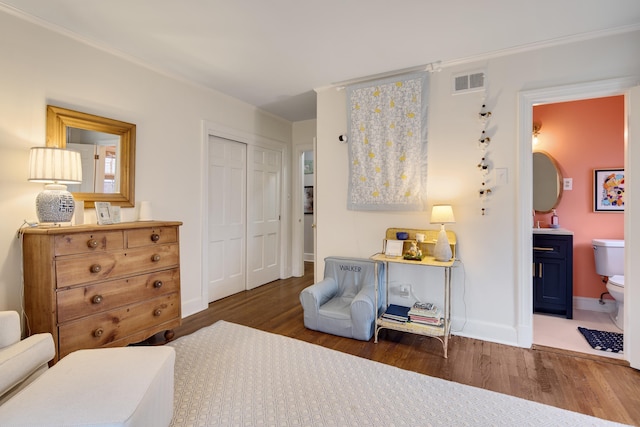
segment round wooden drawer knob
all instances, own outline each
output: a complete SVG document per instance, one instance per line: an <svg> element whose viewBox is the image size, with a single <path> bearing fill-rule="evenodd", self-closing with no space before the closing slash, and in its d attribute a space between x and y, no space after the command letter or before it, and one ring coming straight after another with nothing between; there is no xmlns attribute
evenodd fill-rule
<svg viewBox="0 0 640 427"><path fill-rule="evenodd" d="M93 264L92 266L91 264L90 271L92 273L99 273L101 270L101 265L97 264Z"/></svg>
<svg viewBox="0 0 640 427"><path fill-rule="evenodd" d="M93 332L93 336L97 338L101 337L103 335L104 331L102 328L98 328Z"/></svg>
<svg viewBox="0 0 640 427"><path fill-rule="evenodd" d="M98 241L95 239L91 239L87 241L87 246L92 249L94 249L98 247Z"/></svg>
<svg viewBox="0 0 640 427"><path fill-rule="evenodd" d="M159 317L162 313L162 310L160 309L156 309L153 314L155 317Z"/></svg>
<svg viewBox="0 0 640 427"><path fill-rule="evenodd" d="M159 262L161 258L159 254L154 254L153 256L152 254L151 261L154 262Z"/></svg>
<svg viewBox="0 0 640 427"><path fill-rule="evenodd" d="M103 300L103 296L101 295L95 295L92 299L92 303L95 304L100 304Z"/></svg>
<svg viewBox="0 0 640 427"><path fill-rule="evenodd" d="M157 242L161 239L160 238L159 234L155 233L154 232L151 236L151 241L156 242Z"/></svg>
<svg viewBox="0 0 640 427"><path fill-rule="evenodd" d="M159 280L158 280L156 281L155 281L153 285L155 289L156 288L161 288L163 286L163 282Z"/></svg>

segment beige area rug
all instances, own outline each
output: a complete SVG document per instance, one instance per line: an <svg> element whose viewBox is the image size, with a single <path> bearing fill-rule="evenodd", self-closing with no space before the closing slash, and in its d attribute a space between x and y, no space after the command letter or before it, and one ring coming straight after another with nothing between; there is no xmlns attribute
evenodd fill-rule
<svg viewBox="0 0 640 427"><path fill-rule="evenodd" d="M290 338L219 320L213 325L170 343L176 349L174 417L171 426L489 426L607 426L620 425L592 417L529 401L412 372Z"/></svg>

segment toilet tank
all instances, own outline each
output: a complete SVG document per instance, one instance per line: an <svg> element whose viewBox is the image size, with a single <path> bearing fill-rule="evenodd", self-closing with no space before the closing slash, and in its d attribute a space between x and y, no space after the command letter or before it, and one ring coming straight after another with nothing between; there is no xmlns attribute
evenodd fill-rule
<svg viewBox="0 0 640 427"><path fill-rule="evenodd" d="M624 240L608 239L593 239L592 242L594 252L596 271L599 275L605 276L624 275Z"/></svg>

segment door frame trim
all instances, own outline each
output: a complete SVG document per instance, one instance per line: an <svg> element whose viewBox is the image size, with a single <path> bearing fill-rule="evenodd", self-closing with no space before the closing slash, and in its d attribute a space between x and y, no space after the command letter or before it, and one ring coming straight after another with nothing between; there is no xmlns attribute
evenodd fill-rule
<svg viewBox="0 0 640 427"><path fill-rule="evenodd" d="M290 210L287 202L290 198L290 173L289 169L290 159L289 149L286 143L259 135L229 127L212 121L202 120L201 163L201 213L201 236L207 236L209 231L208 220L208 185L209 173L208 166L209 146L208 141L210 136L222 138L246 144L248 146L257 146L274 150L280 152L282 157L281 172L281 184L280 210L281 214L280 227L280 277L285 278L290 276L290 248L288 243L290 236L289 228L290 218ZM208 276L207 260L208 256L207 238L201 238L201 287L202 309L206 309L208 305L208 288L207 284Z"/></svg>
<svg viewBox="0 0 640 427"><path fill-rule="evenodd" d="M292 187L292 216L293 220L292 227L292 275L296 277L302 277L304 274L304 223L303 202L302 198L304 174L303 169L302 157L305 152L314 151L314 144L301 144L295 146L295 156ZM314 188L316 186L314 181Z"/></svg>

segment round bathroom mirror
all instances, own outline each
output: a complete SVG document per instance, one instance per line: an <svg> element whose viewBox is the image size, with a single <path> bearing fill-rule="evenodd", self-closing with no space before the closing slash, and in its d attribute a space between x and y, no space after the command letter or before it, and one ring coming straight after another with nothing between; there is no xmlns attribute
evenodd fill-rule
<svg viewBox="0 0 640 427"><path fill-rule="evenodd" d="M541 151L533 152L533 207L535 211L542 213L547 213L552 211L558 204L562 195L562 186L563 178L556 162L549 154Z"/></svg>

